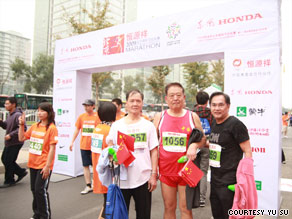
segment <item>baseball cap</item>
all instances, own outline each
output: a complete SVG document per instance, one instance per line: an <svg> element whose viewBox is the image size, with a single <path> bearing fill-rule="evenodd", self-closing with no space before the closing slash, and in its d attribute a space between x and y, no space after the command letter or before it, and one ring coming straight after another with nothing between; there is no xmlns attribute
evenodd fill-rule
<svg viewBox="0 0 292 219"><path fill-rule="evenodd" d="M95 101L91 99L87 99L83 102L85 103L82 103L82 105L86 105L90 106L95 105Z"/></svg>

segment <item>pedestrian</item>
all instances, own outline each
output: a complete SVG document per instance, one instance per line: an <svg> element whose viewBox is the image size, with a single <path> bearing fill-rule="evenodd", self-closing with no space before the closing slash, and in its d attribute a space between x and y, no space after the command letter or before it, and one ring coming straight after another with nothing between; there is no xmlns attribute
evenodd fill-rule
<svg viewBox="0 0 292 219"><path fill-rule="evenodd" d="M237 184L236 175L238 165L244 154L244 158L252 158L252 153L248 131L245 125L237 118L229 115L230 101L230 97L226 94L222 92L216 92L211 95L209 100L212 114L214 118L214 120L211 126L211 132L209 140L210 159L211 177L211 189L210 196L211 208L214 219L229 219L228 210L232 208L234 195L234 192L227 189L228 185Z"/></svg>
<svg viewBox="0 0 292 219"><path fill-rule="evenodd" d="M135 89L130 91L126 95L126 102L128 113L128 115L112 124L107 140L109 146L117 145L118 131L135 137L134 150L133 154L136 158L132 164L127 168L127 180L120 180L120 187L129 213L130 199L133 196L135 202L136 218L143 219L151 219L151 209L152 191L156 190L157 182L157 175L158 153L157 147L158 145L158 141L154 124L140 116L143 104L143 95L139 90Z"/></svg>
<svg viewBox="0 0 292 219"><path fill-rule="evenodd" d="M284 138L288 138L287 134L288 132L288 127L289 117L288 112L285 112L283 116L282 114L282 134Z"/></svg>
<svg viewBox="0 0 292 219"><path fill-rule="evenodd" d="M89 166L92 165L91 148L91 137L95 127L100 121L96 112L94 112L95 106L95 101L90 99L86 99L82 105L84 106L85 112L79 116L76 122L75 127L76 127L73 136L72 141L69 147L70 151L74 150L73 149L74 142L78 135L81 129L81 133L80 148L83 167L84 177L86 186L85 187L81 192L82 195L87 194L93 191L91 183L91 175Z"/></svg>
<svg viewBox="0 0 292 219"><path fill-rule="evenodd" d="M99 194L103 194L104 198L104 204L102 209L100 213L100 217L98 218L105 218L105 208L107 196L106 195L108 190L106 186L102 185L97 172L96 167L98 163L99 158L102 151L104 149L108 146L106 142L106 136L107 138L112 123L115 121L117 108L116 107L113 103L109 102L104 102L98 109L98 115L101 121L95 128L92 135L91 144L92 159L93 173L93 193Z"/></svg>
<svg viewBox="0 0 292 219"><path fill-rule="evenodd" d="M12 97L8 97L5 102L5 108L9 113L7 120L3 122L0 118L0 126L7 131L4 138L5 142L5 146L1 156L1 160L5 168L5 172L4 183L0 187L0 188L4 188L9 187L22 180L28 173L25 168L21 168L16 162L19 152L24 143L18 140L18 135L19 123L18 119L22 113L22 109L17 107L17 102L16 98ZM18 177L15 181L15 176L16 174ZM26 125L25 128L26 130Z"/></svg>
<svg viewBox="0 0 292 219"><path fill-rule="evenodd" d="M112 98L112 103L116 106L117 110L116 115L116 119L114 120L118 120L124 117L125 115L126 114L122 111L121 110L121 109L123 105L122 100L118 98L114 98L113 100Z"/></svg>
<svg viewBox="0 0 292 219"><path fill-rule="evenodd" d="M195 112L200 118L204 132L204 133L207 138L210 134L212 121L213 119L210 108L207 107L209 99L209 94L203 91L201 91L197 93L196 98L197 103L194 108L193 112ZM200 207L205 207L206 196L207 190L207 174L209 167L209 149L208 147L204 147L200 149L200 169L203 171L204 175L200 182Z"/></svg>
<svg viewBox="0 0 292 219"><path fill-rule="evenodd" d="M168 84L165 88L165 100L168 105L169 109L155 115L154 124L158 131L159 139L159 170L162 194L164 203L164 219L175 218L177 202L177 191L179 195L179 207L181 214L181 218L192 218L192 209L187 209L186 196L186 186L187 184L178 174L183 167L185 165L177 162L179 158L185 155L192 160L196 159L197 149L205 145L205 135L200 142L193 143L187 148L189 138L191 133L194 128L197 128L203 132L199 117L196 114L184 109L185 105L185 98L184 89L180 83L175 82Z"/></svg>
<svg viewBox="0 0 292 219"><path fill-rule="evenodd" d="M30 169L30 181L31 189L33 196L33 200L32 207L34 215L33 215L32 219L51 219L51 211L48 190L49 183L54 163L55 152L55 148L58 141L58 131L55 125L55 114L53 108L51 104L47 102L39 103L37 115L40 121L32 125L27 132L24 131L25 119L25 114L23 113L19 118L19 140L22 141L29 139L30 143L28 165Z"/></svg>

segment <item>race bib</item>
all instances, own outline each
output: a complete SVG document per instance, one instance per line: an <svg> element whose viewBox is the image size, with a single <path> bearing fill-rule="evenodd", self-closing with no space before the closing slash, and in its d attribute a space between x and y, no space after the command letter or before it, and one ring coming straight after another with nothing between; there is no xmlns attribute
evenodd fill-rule
<svg viewBox="0 0 292 219"><path fill-rule="evenodd" d="M170 152L186 152L187 134L183 133L167 132L163 132L162 135L162 142L164 150Z"/></svg>
<svg viewBox="0 0 292 219"><path fill-rule="evenodd" d="M103 139L104 135L100 134L92 134L91 139L91 151L94 153L98 153L100 154L102 150Z"/></svg>
<svg viewBox="0 0 292 219"><path fill-rule="evenodd" d="M220 164L221 154L222 147L219 145L218 144L210 143L209 150L209 162L210 166L218 168L222 167L221 166Z"/></svg>
<svg viewBox="0 0 292 219"><path fill-rule="evenodd" d="M31 137L30 140L29 153L37 155L41 155L42 153L44 139L42 139Z"/></svg>
<svg viewBox="0 0 292 219"><path fill-rule="evenodd" d="M129 135L135 138L134 146L134 149L140 149L147 148L147 134L145 133L133 133L135 134L131 134Z"/></svg>
<svg viewBox="0 0 292 219"><path fill-rule="evenodd" d="M94 125L92 125L84 124L82 127L82 136L92 136L92 134L94 130Z"/></svg>

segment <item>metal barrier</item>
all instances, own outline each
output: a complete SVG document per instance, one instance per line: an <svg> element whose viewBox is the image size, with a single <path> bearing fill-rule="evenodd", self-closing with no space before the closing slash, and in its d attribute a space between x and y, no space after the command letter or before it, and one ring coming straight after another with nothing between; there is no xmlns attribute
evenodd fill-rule
<svg viewBox="0 0 292 219"><path fill-rule="evenodd" d="M37 110L25 110L24 113L25 111L26 122L31 124L32 123L37 122L38 120L37 114ZM0 113L0 120L1 118L4 122L7 119L9 112L5 110L2 110L1 108Z"/></svg>

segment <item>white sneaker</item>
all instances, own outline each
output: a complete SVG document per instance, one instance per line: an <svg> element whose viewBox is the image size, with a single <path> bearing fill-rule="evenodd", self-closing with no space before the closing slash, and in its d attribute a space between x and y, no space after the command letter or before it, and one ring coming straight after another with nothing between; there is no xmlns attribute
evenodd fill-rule
<svg viewBox="0 0 292 219"><path fill-rule="evenodd" d="M86 186L84 190L82 191L81 192L82 195L87 194L90 192L94 191L93 190L91 187L87 186Z"/></svg>

